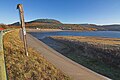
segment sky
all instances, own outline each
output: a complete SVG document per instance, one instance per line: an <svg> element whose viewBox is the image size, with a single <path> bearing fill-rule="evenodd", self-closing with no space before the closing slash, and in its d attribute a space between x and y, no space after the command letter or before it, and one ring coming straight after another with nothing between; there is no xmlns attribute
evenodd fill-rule
<svg viewBox="0 0 120 80"><path fill-rule="evenodd" d="M19 12L16 8L18 3L19 4L22 4L24 8L24 11L25 21L29 21L37 19L55 19L61 21L62 23L79 24L87 24L85 23L93 24L97 24L101 25L106 24L120 24L120 0L0 0L0 23L8 24L20 21L19 18Z"/></svg>

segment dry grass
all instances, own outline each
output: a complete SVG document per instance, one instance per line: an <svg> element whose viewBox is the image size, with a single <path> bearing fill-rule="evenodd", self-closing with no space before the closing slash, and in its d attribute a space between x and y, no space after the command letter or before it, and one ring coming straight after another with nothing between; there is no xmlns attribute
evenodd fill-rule
<svg viewBox="0 0 120 80"><path fill-rule="evenodd" d="M27 58L24 53L23 42L20 40L19 35L19 31L17 30L15 31L14 31L7 33L4 37L4 45L5 57L7 70L8 78L10 80L69 80L70 78L62 73L61 71L57 69L51 64L42 57L41 56L41 55L37 53L37 52L30 48L28 49L29 51L29 55Z"/></svg>
<svg viewBox="0 0 120 80"><path fill-rule="evenodd" d="M67 46L60 49L62 50L57 50L65 56L88 68L94 71L110 78L114 80L120 80L120 39L118 38L108 38L94 37L90 37L74 36L51 36L53 37L49 37L53 40L54 40L60 44Z"/></svg>
<svg viewBox="0 0 120 80"><path fill-rule="evenodd" d="M90 37L76 36L55 36L51 38L58 39L70 40L73 41L71 40L75 41L86 42L90 44L97 44L95 45L99 44L110 45L117 45L115 46L120 45L120 39L118 38L108 38L94 37Z"/></svg>

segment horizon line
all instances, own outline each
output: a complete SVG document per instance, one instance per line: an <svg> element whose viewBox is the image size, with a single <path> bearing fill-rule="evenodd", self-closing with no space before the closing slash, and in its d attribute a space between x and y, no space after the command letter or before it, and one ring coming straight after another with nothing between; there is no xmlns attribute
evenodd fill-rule
<svg viewBox="0 0 120 80"><path fill-rule="evenodd" d="M81 23L75 22L63 22L60 20L52 18L35 18L37 19L25 20L25 22L35 21L33 20L42 19L53 19L59 21L63 24L88 24L101 25L101 26L104 25L120 25L120 23L103 23L105 24L101 23L100 24L98 23L85 22L79 22ZM17 22L20 22L18 21L12 21L14 22L6 23L0 23L1 24L10 25L8 24L13 24Z"/></svg>

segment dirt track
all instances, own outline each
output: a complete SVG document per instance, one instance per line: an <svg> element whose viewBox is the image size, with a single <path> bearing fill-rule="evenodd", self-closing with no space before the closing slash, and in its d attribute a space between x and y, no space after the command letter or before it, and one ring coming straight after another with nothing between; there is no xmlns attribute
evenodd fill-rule
<svg viewBox="0 0 120 80"><path fill-rule="evenodd" d="M80 65L65 57L48 46L39 40L29 34L27 34L27 37L28 45L38 51L50 62L63 72L71 77L72 79L77 80L109 80L109 79L92 71Z"/></svg>

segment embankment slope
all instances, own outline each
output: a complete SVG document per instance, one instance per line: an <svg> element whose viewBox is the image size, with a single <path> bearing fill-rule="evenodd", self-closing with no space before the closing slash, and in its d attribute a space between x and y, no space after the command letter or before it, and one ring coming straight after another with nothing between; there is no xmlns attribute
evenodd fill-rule
<svg viewBox="0 0 120 80"><path fill-rule="evenodd" d="M107 80L109 79L92 71L87 69L87 68L84 67L80 65L65 57L48 46L39 40L29 34L27 34L27 37L28 45L32 47L38 51L41 52L41 53L46 59L52 63L58 68L73 78L73 79L78 80Z"/></svg>
<svg viewBox="0 0 120 80"><path fill-rule="evenodd" d="M28 57L25 55L23 43L20 39L19 34L19 30L15 30L10 32L5 35L4 36L4 49L6 65L8 77L9 80L69 80L71 79L62 72L50 63L44 58L41 56L42 55L31 48L28 48L29 55Z"/></svg>

